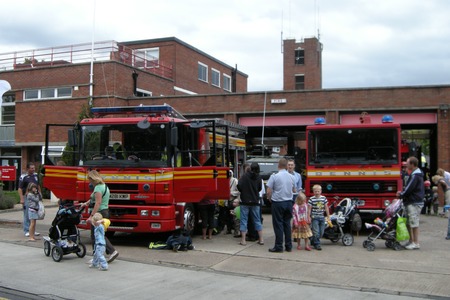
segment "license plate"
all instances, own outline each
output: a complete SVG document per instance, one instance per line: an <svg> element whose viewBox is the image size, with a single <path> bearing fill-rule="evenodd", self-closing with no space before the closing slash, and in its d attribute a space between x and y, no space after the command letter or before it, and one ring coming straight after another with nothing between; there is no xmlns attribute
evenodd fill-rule
<svg viewBox="0 0 450 300"><path fill-rule="evenodd" d="M130 200L130 194L113 193L110 194L110 199L119 200Z"/></svg>

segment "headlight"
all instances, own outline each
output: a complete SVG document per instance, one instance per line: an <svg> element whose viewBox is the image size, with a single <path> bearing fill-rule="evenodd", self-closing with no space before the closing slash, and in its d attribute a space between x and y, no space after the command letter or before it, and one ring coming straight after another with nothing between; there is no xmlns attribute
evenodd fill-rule
<svg viewBox="0 0 450 300"><path fill-rule="evenodd" d="M388 200L384 200L384 206L386 207L390 205L390 201Z"/></svg>
<svg viewBox="0 0 450 300"><path fill-rule="evenodd" d="M141 210L140 215L146 217L148 216L148 210Z"/></svg>

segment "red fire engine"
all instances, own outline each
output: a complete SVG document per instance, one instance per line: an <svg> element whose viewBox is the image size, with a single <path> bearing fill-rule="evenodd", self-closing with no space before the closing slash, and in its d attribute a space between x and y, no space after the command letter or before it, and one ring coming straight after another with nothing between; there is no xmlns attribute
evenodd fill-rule
<svg viewBox="0 0 450 300"><path fill-rule="evenodd" d="M245 160L245 141L242 137L246 132L246 127L221 119L208 119L188 120L169 105L126 107L92 108L93 118L85 119L68 130L69 141L65 151L65 166L54 165L46 151L45 155L44 186L60 199L77 202L88 201L92 190L86 175L92 169L99 171L111 191L109 206L111 214L111 224L108 231L135 232L168 232L180 228L193 229L196 221L195 207L198 202L204 199L229 199L229 170L234 167L236 175L239 164ZM48 124L46 132L46 150L53 139L50 135L68 124ZM79 226L86 229L90 227L85 221L88 216L86 209Z"/></svg>
<svg viewBox="0 0 450 300"><path fill-rule="evenodd" d="M399 124L393 123L392 116L384 116L381 124L371 124L369 115L362 113L359 124L343 125L326 125L323 117L316 120L316 125L308 126L306 130L307 142L307 149L306 168L307 178L305 188L307 195L313 195L312 187L317 184L321 186L324 195L328 197L343 197L358 198L360 202L358 207L362 216L381 213L384 209L396 196L397 191L402 190L401 169L401 129Z"/></svg>

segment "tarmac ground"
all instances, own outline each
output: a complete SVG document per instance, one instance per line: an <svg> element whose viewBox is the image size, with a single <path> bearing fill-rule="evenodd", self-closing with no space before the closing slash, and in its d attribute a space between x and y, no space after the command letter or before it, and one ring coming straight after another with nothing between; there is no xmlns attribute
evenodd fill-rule
<svg viewBox="0 0 450 300"><path fill-rule="evenodd" d="M91 248L89 233L83 230L80 237L88 250L88 255L81 259L74 254L65 255L59 264L44 255L42 241L28 243L22 232L22 210L19 208L0 212L0 262L1 266L0 296L9 295L7 299L15 299L9 293L22 295L19 299L79 299L84 296L93 299L122 299L126 297L141 299L158 297L180 299L204 299L211 296L222 299L233 297L255 299L281 299L300 296L315 299L330 297L334 299L402 299L407 298L450 299L450 241L445 239L448 222L446 218L421 215L420 250L405 250L395 251L385 246L385 240L375 240L375 251L367 251L362 245L367 236L367 231L355 236L353 246L345 246L340 242L322 241L323 251L309 251L295 249L289 253L271 253L267 250L273 246L274 238L270 215L264 214L264 230L265 246L249 241L246 246L238 245L239 240L223 233L213 236L213 240L203 240L196 235L193 240L196 250L175 253L169 250L149 250L148 243L155 240L155 235L116 234L111 240L120 254L117 260L110 264L109 272L90 271L85 263L90 258ZM55 203L46 201L46 219L37 222L37 230L43 235L47 234L57 210Z"/></svg>

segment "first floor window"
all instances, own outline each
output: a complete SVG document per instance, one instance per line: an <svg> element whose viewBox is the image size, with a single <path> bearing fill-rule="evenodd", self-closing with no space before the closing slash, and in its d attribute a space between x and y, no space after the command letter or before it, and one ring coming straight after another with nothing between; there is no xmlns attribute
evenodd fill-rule
<svg viewBox="0 0 450 300"><path fill-rule="evenodd" d="M304 82L304 75L296 75L295 78L295 89L297 90L301 90L305 89Z"/></svg>
<svg viewBox="0 0 450 300"><path fill-rule="evenodd" d="M13 93L5 93L2 98L3 100L1 106L0 124L3 125L11 125L15 124L15 94Z"/></svg>
<svg viewBox="0 0 450 300"><path fill-rule="evenodd" d="M211 84L215 86L220 87L220 72L218 70L214 69L212 69L211 72Z"/></svg>
<svg viewBox="0 0 450 300"><path fill-rule="evenodd" d="M230 91L231 93L231 77L229 75L223 74L223 89L227 91Z"/></svg>
<svg viewBox="0 0 450 300"><path fill-rule="evenodd" d="M204 64L199 62L198 65L198 79L205 82L208 82L208 66Z"/></svg>

